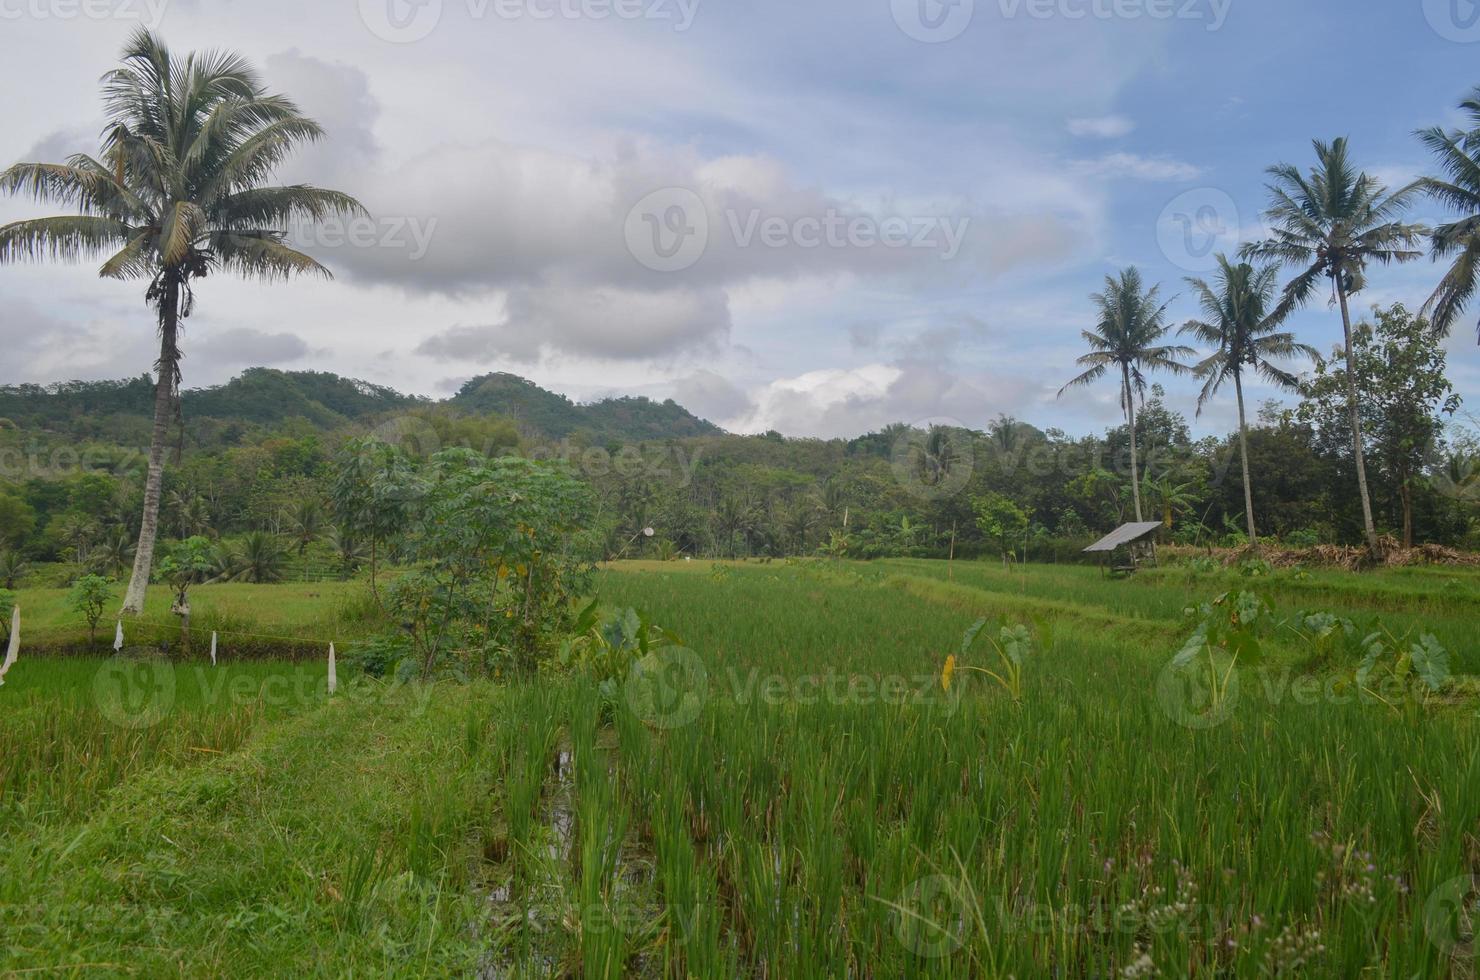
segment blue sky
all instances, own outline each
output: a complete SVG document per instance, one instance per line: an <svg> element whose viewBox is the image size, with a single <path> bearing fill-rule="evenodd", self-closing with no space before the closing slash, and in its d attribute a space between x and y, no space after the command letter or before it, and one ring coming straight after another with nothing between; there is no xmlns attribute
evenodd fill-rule
<svg viewBox="0 0 1480 980"><path fill-rule="evenodd" d="M0 40L7 62L42 79L0 138L3 162L89 150L101 123L95 83L139 21L152 22L175 49L234 46L329 129L330 141L297 159L283 176L356 192L377 217L361 234L294 231L337 275L335 282L271 286L210 280L187 336L186 384L217 384L250 364L331 370L435 396L486 370L510 370L583 400L614 392L672 396L734 430L829 436L856 434L892 421L953 420L980 427L1000 413L1084 433L1115 423L1114 385L1060 398L1102 277L1132 263L1164 288L1177 323L1195 313L1182 278L1203 268L1187 245L1235 245L1260 231L1265 166L1311 161L1310 139L1348 135L1360 165L1396 184L1427 169L1415 127L1460 123L1453 104L1480 80L1480 29L1468 0L956 0L875 0L725 3L702 0L343 0L326 3L98 0L90 15L66 16L66 0L1 1ZM5 267L0 383L139 374L151 364L149 320L135 285L99 282L87 268ZM1357 308L1395 301L1421 305L1439 274L1429 260L1375 273ZM644 252L672 215L685 235L706 223L701 250L679 269ZM1452 380L1469 400L1480 399L1480 359L1471 325L1449 340ZM1340 336L1337 318L1320 302L1293 321L1302 338L1325 350ZM808 244L808 230L830 218L868 233ZM1227 430L1232 406L1218 403L1196 425L1201 433ZM1192 415L1195 385L1167 379L1172 404ZM880 246L878 232L895 220L920 246ZM36 213L31 202L2 201L0 220ZM773 243L744 230L776 224Z"/></svg>

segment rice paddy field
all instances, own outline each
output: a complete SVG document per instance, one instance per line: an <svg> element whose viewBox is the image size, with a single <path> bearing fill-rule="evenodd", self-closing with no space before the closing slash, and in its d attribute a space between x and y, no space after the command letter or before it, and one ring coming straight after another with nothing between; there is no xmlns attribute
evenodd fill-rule
<svg viewBox="0 0 1480 980"><path fill-rule="evenodd" d="M1472 918L1480 865L1480 755L1471 675L1480 672L1480 575L1445 569L1352 573L1159 570L1113 582L1092 568L899 561L869 563L619 563L599 573L602 602L640 609L683 641L649 656L618 684L558 673L509 683L402 685L341 673L339 693L327 696L322 662L159 660L21 657L0 696L0 975L127 976L379 975L732 977L1475 976ZM1374 699L1355 694L1352 664L1272 625L1259 660L1215 670L1215 693L1168 682L1167 665L1192 630L1182 611L1232 589L1258 592L1276 622L1319 610L1398 635L1423 630L1446 649L1455 680L1441 696ZM339 596L300 597L290 585L216 598L269 618L280 594L320 630L358 622ZM1032 638L1015 674L988 640L1021 624ZM963 633L988 617L981 640L963 653ZM48 629L76 628L57 612Z"/></svg>

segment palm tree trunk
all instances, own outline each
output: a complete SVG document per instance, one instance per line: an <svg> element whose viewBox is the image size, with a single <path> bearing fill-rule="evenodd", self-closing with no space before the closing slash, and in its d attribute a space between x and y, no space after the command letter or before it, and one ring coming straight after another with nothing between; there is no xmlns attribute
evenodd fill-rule
<svg viewBox="0 0 1480 980"><path fill-rule="evenodd" d="M1257 547L1258 542L1255 523L1251 482L1244 398L1241 385L1241 374L1235 370L1234 377L1238 409L1240 449L1248 532L1251 547Z"/></svg>
<svg viewBox="0 0 1480 980"><path fill-rule="evenodd" d="M1343 323L1347 372L1348 405L1353 434L1354 450L1365 535L1369 547L1377 549L1377 538L1367 479L1363 438L1360 416L1355 355L1353 348L1351 322L1346 288L1339 275L1335 279Z"/></svg>
<svg viewBox="0 0 1480 980"><path fill-rule="evenodd" d="M1143 522L1143 516L1138 465L1136 427L1135 421L1134 394L1131 385L1128 366L1122 364L1123 374L1123 387L1125 403L1129 426L1131 469L1134 508L1137 522Z"/></svg>
<svg viewBox="0 0 1480 980"><path fill-rule="evenodd" d="M142 614L151 571L157 530L167 434L174 394L178 357L177 343L179 286L173 282L165 285L159 308L161 351L157 372L153 424L140 532L131 576L121 611L125 616Z"/></svg>
<svg viewBox="0 0 1480 980"><path fill-rule="evenodd" d="M1401 498L1403 514L1403 547L1410 550L1413 546L1413 506L1411 481L1405 477L1401 484Z"/></svg>

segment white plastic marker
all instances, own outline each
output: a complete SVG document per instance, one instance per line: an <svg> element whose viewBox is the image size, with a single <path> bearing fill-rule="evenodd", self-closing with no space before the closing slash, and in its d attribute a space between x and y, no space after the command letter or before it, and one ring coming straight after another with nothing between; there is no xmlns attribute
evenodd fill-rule
<svg viewBox="0 0 1480 980"><path fill-rule="evenodd" d="M13 607L8 648L4 661L0 665L0 685L4 684L5 675L18 658L20 643L20 614L18 605Z"/></svg>
<svg viewBox="0 0 1480 980"><path fill-rule="evenodd" d="M337 677L334 644L331 642L329 646L328 663L327 686L328 694L332 695L336 692L337 686Z"/></svg>
<svg viewBox="0 0 1480 980"><path fill-rule="evenodd" d="M117 623L115 639L113 647L115 652L119 652L123 649L124 643L124 633L120 619Z"/></svg>
<svg viewBox="0 0 1480 980"><path fill-rule="evenodd" d="M211 639L210 654L211 661L214 667L217 662L217 632L213 630Z"/></svg>

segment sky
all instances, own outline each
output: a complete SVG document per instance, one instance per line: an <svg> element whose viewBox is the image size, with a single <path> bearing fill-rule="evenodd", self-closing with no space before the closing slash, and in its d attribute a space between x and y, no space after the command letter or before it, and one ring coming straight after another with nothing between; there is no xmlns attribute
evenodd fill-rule
<svg viewBox="0 0 1480 980"><path fill-rule="evenodd" d="M329 135L285 164L278 178L346 190L367 205L369 220L290 231L336 278L265 284L215 276L201 283L183 341L186 386L220 385L248 366L324 370L438 398L488 371L510 371L582 401L626 393L673 399L732 431L827 437L858 435L893 422L985 425L1001 414L1080 435L1115 425L1120 413L1114 381L1063 394L1105 276L1133 264L1161 287L1176 325L1199 313L1185 278L1208 274L1214 254L1262 236L1267 166L1312 163L1311 139L1349 136L1357 164L1396 187L1432 170L1414 129L1463 122L1455 104L1480 82L1480 5L1462 0L432 0L0 0L0 53L15 84L0 132L0 166L95 151L103 121L97 81L138 26L156 29L175 52L226 46L255 62L269 88L292 97ZM151 368L156 343L141 284L98 279L96 264L0 266L0 384L138 376ZM1421 307L1442 271L1428 259L1374 271L1355 309L1396 302ZM1474 309L1448 339L1450 378L1471 406L1480 406ZM1321 298L1290 321L1303 340L1324 351L1340 340L1340 320ZM1196 434L1223 434L1234 424L1232 396L1215 400L1193 424ZM1197 383L1166 377L1169 405L1194 417ZM0 198L0 222L54 212L34 201ZM1451 217L1424 202L1412 216L1428 223ZM1278 394L1253 385L1251 403Z"/></svg>

